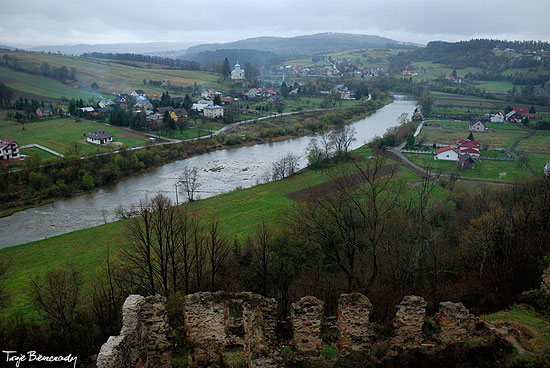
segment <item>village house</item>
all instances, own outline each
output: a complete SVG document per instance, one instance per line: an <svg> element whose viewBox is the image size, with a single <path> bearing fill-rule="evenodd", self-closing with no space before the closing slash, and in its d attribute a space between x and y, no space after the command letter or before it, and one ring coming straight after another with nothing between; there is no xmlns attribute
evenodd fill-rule
<svg viewBox="0 0 550 368"><path fill-rule="evenodd" d="M53 115L53 112L51 108L49 107L38 107L35 112L38 117L49 117Z"/></svg>
<svg viewBox="0 0 550 368"><path fill-rule="evenodd" d="M78 109L82 111L83 112L88 113L92 113L96 110L92 107L83 107Z"/></svg>
<svg viewBox="0 0 550 368"><path fill-rule="evenodd" d="M550 163L546 163L546 164L543 169L543 173L545 177L550 177Z"/></svg>
<svg viewBox="0 0 550 368"><path fill-rule="evenodd" d="M498 112L490 117L490 122L493 123L503 123L505 118L504 115L500 112Z"/></svg>
<svg viewBox="0 0 550 368"><path fill-rule="evenodd" d="M460 155L460 151L456 148L451 146L441 148L437 149L436 154L434 157L435 160L458 161Z"/></svg>
<svg viewBox="0 0 550 368"><path fill-rule="evenodd" d="M135 98L137 98L139 96L145 97L145 95L146 95L144 91L140 89L136 90L134 90L130 95Z"/></svg>
<svg viewBox="0 0 550 368"><path fill-rule="evenodd" d="M522 115L514 110L513 110L506 114L506 121L513 123L519 123L521 122L523 118Z"/></svg>
<svg viewBox="0 0 550 368"><path fill-rule="evenodd" d="M195 103L193 104L191 108L191 110L193 110L199 113L203 113L205 108L208 106L213 105L213 102L208 100L202 100Z"/></svg>
<svg viewBox="0 0 550 368"><path fill-rule="evenodd" d="M185 108L176 108L178 109L174 109L172 113L175 114L178 120L184 120L188 118L188 113Z"/></svg>
<svg viewBox="0 0 550 368"><path fill-rule="evenodd" d="M163 115L159 113L154 113L146 117L147 124L149 129L158 129L163 123Z"/></svg>
<svg viewBox="0 0 550 368"><path fill-rule="evenodd" d="M465 153L460 156L458 161L457 162L459 166L463 169L466 168L471 169L475 168L475 161L471 155L467 153Z"/></svg>
<svg viewBox="0 0 550 368"><path fill-rule="evenodd" d="M98 104L99 107L101 108L105 108L114 104L113 100L106 99L102 99Z"/></svg>
<svg viewBox="0 0 550 368"><path fill-rule="evenodd" d="M15 141L8 139L4 139L0 141L0 161L4 160L8 160L20 158L19 146Z"/></svg>
<svg viewBox="0 0 550 368"><path fill-rule="evenodd" d="M85 134L86 140L87 142L95 144L100 145L113 141L113 135L109 134L104 131L96 131L94 132Z"/></svg>
<svg viewBox="0 0 550 368"><path fill-rule="evenodd" d="M234 67L234 68L231 72L231 78L232 80L241 81L245 79L245 71L242 69L241 68L238 62L237 62Z"/></svg>
<svg viewBox="0 0 550 368"><path fill-rule="evenodd" d="M224 108L220 106L216 105L209 105L204 108L204 116L208 118L212 118L223 117L224 115Z"/></svg>
<svg viewBox="0 0 550 368"><path fill-rule="evenodd" d="M167 110L170 113L174 110L172 106L169 106L165 107L160 107L156 108L156 111L159 113L164 114Z"/></svg>
<svg viewBox="0 0 550 368"><path fill-rule="evenodd" d="M480 120L476 119L472 120L471 120L469 124L469 130L472 131L483 132L487 130L488 129L484 123Z"/></svg>
<svg viewBox="0 0 550 368"><path fill-rule="evenodd" d="M147 99L143 100L141 98L133 107L134 111L142 111L149 110L153 109L153 105Z"/></svg>

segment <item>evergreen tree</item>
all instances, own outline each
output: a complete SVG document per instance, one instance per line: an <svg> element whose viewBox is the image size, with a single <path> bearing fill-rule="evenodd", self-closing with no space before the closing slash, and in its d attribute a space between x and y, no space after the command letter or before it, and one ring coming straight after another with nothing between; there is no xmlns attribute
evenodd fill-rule
<svg viewBox="0 0 550 368"><path fill-rule="evenodd" d="M220 95L216 94L214 97L214 100L213 101L215 105L221 105L221 99Z"/></svg>
<svg viewBox="0 0 550 368"><path fill-rule="evenodd" d="M281 86L280 90L282 97L287 98L289 95L289 89L286 83L287 82L283 82Z"/></svg>
<svg viewBox="0 0 550 368"><path fill-rule="evenodd" d="M193 104L193 102L187 93L184 98L183 106L188 112L190 111Z"/></svg>
<svg viewBox="0 0 550 368"><path fill-rule="evenodd" d="M231 71L228 59L226 56L223 63L222 73L224 78L228 78L230 76L231 72Z"/></svg>

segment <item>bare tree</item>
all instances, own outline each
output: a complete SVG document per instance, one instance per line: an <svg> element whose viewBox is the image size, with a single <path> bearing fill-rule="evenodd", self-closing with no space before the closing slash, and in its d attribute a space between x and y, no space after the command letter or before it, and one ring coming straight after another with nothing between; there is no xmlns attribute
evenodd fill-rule
<svg viewBox="0 0 550 368"><path fill-rule="evenodd" d="M193 202L195 199L195 193L198 189L200 187L199 178L198 168L196 167L191 168L184 167L179 175L178 180L179 187L183 190L186 195L189 202Z"/></svg>
<svg viewBox="0 0 550 368"><path fill-rule="evenodd" d="M225 239L221 235L219 227L219 221L214 219L208 226L206 243L207 261L210 268L210 287L211 291L215 291L215 282L217 277L225 265L226 260L230 252L230 250Z"/></svg>
<svg viewBox="0 0 550 368"><path fill-rule="evenodd" d="M62 335L72 333L71 329L74 325L78 307L80 303L80 293L82 282L80 272L76 271L74 267L70 266L66 266L56 270L48 271L43 277L36 277L31 280L31 293L34 302L38 309L45 317L51 321L55 329L59 331Z"/></svg>
<svg viewBox="0 0 550 368"><path fill-rule="evenodd" d="M135 209L136 216L131 218L128 223L125 233L126 238L128 241L128 247L124 249L123 256L129 264L129 270L132 274L134 281L141 290L149 295L154 295L157 293L156 276L156 272L154 264L154 249L153 217L154 213L151 204L147 199L141 199Z"/></svg>
<svg viewBox="0 0 550 368"><path fill-rule="evenodd" d="M0 309L7 305L10 296L8 292L7 292L3 283L6 277L8 270L9 267L7 263L1 263L0 261Z"/></svg>
<svg viewBox="0 0 550 368"><path fill-rule="evenodd" d="M101 270L96 276L93 283L92 309L96 322L102 330L104 337L107 337L117 333L121 327L121 314L122 306L127 295L132 292L126 283L127 279L124 275L125 271L120 264L112 259L110 252L108 247L104 263Z"/></svg>
<svg viewBox="0 0 550 368"><path fill-rule="evenodd" d="M356 129L348 125L347 125L335 130L331 133L330 138L331 143L334 148L336 155L340 157L347 157L348 155L351 144L356 140Z"/></svg>
<svg viewBox="0 0 550 368"><path fill-rule="evenodd" d="M253 261L252 266L255 273L261 281L261 285L262 295L267 296L268 290L268 285L269 275L272 259L272 243L273 231L269 225L263 219L256 229L255 234L252 240L252 247Z"/></svg>
<svg viewBox="0 0 550 368"><path fill-rule="evenodd" d="M299 156L291 153L289 153L278 160L273 163L272 172L272 180L279 180L284 178L295 174L298 170Z"/></svg>

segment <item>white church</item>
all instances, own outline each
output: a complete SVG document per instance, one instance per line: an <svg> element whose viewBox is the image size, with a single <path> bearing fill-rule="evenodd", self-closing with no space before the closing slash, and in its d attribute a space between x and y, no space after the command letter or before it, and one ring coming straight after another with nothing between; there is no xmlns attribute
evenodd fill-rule
<svg viewBox="0 0 550 368"><path fill-rule="evenodd" d="M241 69L241 67L238 61L231 73L231 79L240 81L245 79L245 73L244 69Z"/></svg>

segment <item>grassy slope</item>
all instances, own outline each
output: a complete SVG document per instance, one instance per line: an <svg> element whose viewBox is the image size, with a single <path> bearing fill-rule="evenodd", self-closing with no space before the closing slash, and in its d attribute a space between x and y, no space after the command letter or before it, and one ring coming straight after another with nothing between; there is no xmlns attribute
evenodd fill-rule
<svg viewBox="0 0 550 368"><path fill-rule="evenodd" d="M13 297L8 313L20 310L31 314L33 309L26 291L31 277L41 274L67 263L71 263L82 270L86 280L90 280L103 262L108 246L114 253L122 248L125 221L111 223L5 249L0 249L0 258L10 263L11 267L7 282L8 291L12 293ZM227 240L237 239L241 241L254 231L256 224L263 219L269 222L275 222L279 214L294 202L285 197L286 194L328 181L328 177L324 171L305 171L293 177L278 181L228 193L189 204L191 210L200 211L203 219L218 218ZM419 178L404 168L400 175L407 180L413 180ZM365 155L367 151L361 148L358 154ZM437 188L434 197L442 195Z"/></svg>
<svg viewBox="0 0 550 368"><path fill-rule="evenodd" d="M495 313L482 317L492 323L497 324L509 325L514 327L518 331L520 336L518 342L528 351L522 355L514 358L519 362L529 362L532 356L543 354L547 356L550 354L550 317L539 314L532 309L524 305L514 306L507 310ZM525 366L535 366L526 364Z"/></svg>
<svg viewBox="0 0 550 368"><path fill-rule="evenodd" d="M63 154L69 149L74 142L78 142L81 148L84 153L97 153L98 146L86 142L82 134L98 130L103 130L114 135L113 142L121 142L127 147L135 146L147 143L146 138L138 134L129 132L120 128L84 121L77 121L67 118L52 119L42 120L25 124L25 130L22 130L22 125L14 121L4 120L0 119L0 137L5 138L9 138L15 141L20 145L35 144L39 144ZM100 147L100 150L108 150L108 147Z"/></svg>
<svg viewBox="0 0 550 368"><path fill-rule="evenodd" d="M159 66L152 65L152 69L135 67L119 64L108 60L92 59L68 56L26 53L9 53L10 57L16 57L21 65L27 69L38 69L42 62L46 62L52 67L58 67L64 65L68 68L75 68L77 82L65 85L52 79L24 73L18 73L4 67L0 67L0 77L12 79L6 84L17 90L42 96L57 98L64 96L70 98L76 97L85 99L92 98L99 99L101 94L128 93L137 88L142 89L150 95L158 94L167 88L143 85L143 80L169 80L172 86L192 86L195 82L205 88L223 89L224 85L218 82L220 76L215 74L196 71L174 70L163 69ZM89 89L92 82L97 82L100 88L97 93Z"/></svg>

